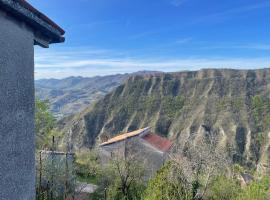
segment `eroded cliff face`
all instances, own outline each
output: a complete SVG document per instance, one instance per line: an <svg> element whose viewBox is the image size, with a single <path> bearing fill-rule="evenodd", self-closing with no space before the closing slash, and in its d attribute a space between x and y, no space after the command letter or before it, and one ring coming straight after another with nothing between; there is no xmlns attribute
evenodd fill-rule
<svg viewBox="0 0 270 200"><path fill-rule="evenodd" d="M187 140L200 141L202 137L207 137L212 136L215 138L216 146L223 149L234 161L248 166L261 168L270 167L270 69L253 70L206 69L193 72L166 73L144 76L135 76L130 78L122 85L118 87L112 92L99 101L92 107L77 115L68 119L61 121L59 127L67 133L65 140L70 139L74 144L75 148L90 147L96 143L121 132L131 131L140 128L150 126L153 131L169 138L176 143L184 146Z"/></svg>

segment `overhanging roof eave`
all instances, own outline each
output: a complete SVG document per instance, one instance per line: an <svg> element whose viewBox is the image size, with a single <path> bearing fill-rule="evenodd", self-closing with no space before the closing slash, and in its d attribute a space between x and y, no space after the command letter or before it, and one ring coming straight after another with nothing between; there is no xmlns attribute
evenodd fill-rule
<svg viewBox="0 0 270 200"><path fill-rule="evenodd" d="M18 20L24 22L45 38L47 39L49 44L54 43L60 43L65 41L64 35L65 31L56 24L46 16L37 10L24 0L0 0L0 9L2 9Z"/></svg>

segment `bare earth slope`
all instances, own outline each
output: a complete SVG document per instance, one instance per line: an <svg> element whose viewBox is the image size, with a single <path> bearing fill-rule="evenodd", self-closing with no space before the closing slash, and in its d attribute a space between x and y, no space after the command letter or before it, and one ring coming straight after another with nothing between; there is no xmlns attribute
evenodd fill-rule
<svg viewBox="0 0 270 200"><path fill-rule="evenodd" d="M73 142L75 148L90 147L96 143L120 132L129 131L148 126L152 127L152 130L161 135L166 136L176 143L184 145L186 141L191 140L197 141L201 138L211 135L216 138L216 146L224 149L225 153L229 154L233 161L252 167L257 167L262 169L270 167L270 69L252 70L208 69L193 72L163 73L151 75L130 77L126 82L107 95L93 106L85 110L81 113L72 117L66 118L59 123L59 128L63 130L66 134L64 141L69 140Z"/></svg>

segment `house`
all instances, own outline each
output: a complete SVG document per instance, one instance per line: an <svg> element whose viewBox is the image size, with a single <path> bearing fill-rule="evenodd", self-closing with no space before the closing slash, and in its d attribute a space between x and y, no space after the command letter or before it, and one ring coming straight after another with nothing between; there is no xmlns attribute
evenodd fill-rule
<svg viewBox="0 0 270 200"><path fill-rule="evenodd" d="M100 144L99 146L99 150L102 163L104 165L109 162L112 158L116 157L125 158L129 156L134 156L145 166L147 173L148 178L152 176L164 163L170 150L172 147L172 142L167 139L160 136L152 132L149 127L141 129L135 131L122 134L112 138L107 141Z"/></svg>
<svg viewBox="0 0 270 200"><path fill-rule="evenodd" d="M0 200L31 200L35 199L35 145L34 120L34 45L48 48L50 44L64 42L64 30L47 17L24 0L0 0L0 161Z"/></svg>

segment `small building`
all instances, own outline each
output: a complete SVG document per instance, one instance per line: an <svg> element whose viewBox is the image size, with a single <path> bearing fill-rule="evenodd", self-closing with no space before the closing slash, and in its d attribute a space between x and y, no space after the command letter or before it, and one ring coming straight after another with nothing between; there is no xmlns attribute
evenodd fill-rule
<svg viewBox="0 0 270 200"><path fill-rule="evenodd" d="M0 161L0 200L35 200L35 144L34 119L34 45L39 45L47 48L50 44L64 42L64 30L47 17L24 0L0 0Z"/></svg>
<svg viewBox="0 0 270 200"><path fill-rule="evenodd" d="M107 164L113 157L117 156L121 158L125 158L131 155L135 156L145 167L147 172L146 176L150 177L163 165L172 146L172 142L171 141L156 134L152 132L149 127L141 129L132 132L121 134L117 136L112 138L107 141L100 144L100 155L103 165Z"/></svg>

